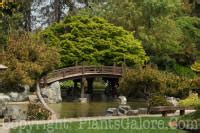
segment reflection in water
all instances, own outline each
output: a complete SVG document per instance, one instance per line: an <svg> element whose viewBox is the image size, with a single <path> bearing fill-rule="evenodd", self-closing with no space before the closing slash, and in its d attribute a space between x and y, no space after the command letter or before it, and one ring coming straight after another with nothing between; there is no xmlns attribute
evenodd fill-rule
<svg viewBox="0 0 200 133"><path fill-rule="evenodd" d="M108 108L115 108L119 106L119 103L115 102L95 102L84 104L82 104L74 102L62 102L64 103L55 104L51 104L50 107L56 111L60 118L67 118L82 117L99 116L103 116ZM128 102L128 106L129 105L134 109L146 107L146 103L144 102Z"/></svg>

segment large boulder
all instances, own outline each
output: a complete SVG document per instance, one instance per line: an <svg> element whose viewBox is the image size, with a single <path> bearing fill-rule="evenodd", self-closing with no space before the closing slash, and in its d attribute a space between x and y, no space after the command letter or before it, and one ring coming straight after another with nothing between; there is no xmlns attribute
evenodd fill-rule
<svg viewBox="0 0 200 133"><path fill-rule="evenodd" d="M10 97L9 96L2 93L0 93L0 118L4 117L7 110L7 108L6 104L9 100L10 102Z"/></svg>
<svg viewBox="0 0 200 133"><path fill-rule="evenodd" d="M132 108L128 105L120 105L118 108L118 115L127 115L128 111L132 110L130 109Z"/></svg>
<svg viewBox="0 0 200 133"><path fill-rule="evenodd" d="M10 101L10 97L8 95L1 93L0 94L0 101L2 102L6 102Z"/></svg>
<svg viewBox="0 0 200 133"><path fill-rule="evenodd" d="M177 106L178 104L178 102L180 99L172 97L166 97L166 100L172 104L173 106Z"/></svg>
<svg viewBox="0 0 200 133"><path fill-rule="evenodd" d="M116 108L108 108L106 111L106 116L117 116L118 114L118 109Z"/></svg>
<svg viewBox="0 0 200 133"><path fill-rule="evenodd" d="M27 107L23 108L17 105L11 105L13 106L8 106L6 112L4 116L5 121L8 122L14 121L17 122L22 120L26 120L27 116Z"/></svg>
<svg viewBox="0 0 200 133"><path fill-rule="evenodd" d="M126 115L129 116L134 116L139 114L139 110L129 110Z"/></svg>
<svg viewBox="0 0 200 133"><path fill-rule="evenodd" d="M127 98L124 96L120 96L118 97L120 101L120 102L122 105L126 105L127 103Z"/></svg>
<svg viewBox="0 0 200 133"><path fill-rule="evenodd" d="M59 82L55 82L53 83L49 86L45 88L41 89L41 93L46 102L51 104L53 103L57 103L62 102L61 91L60 87L60 83Z"/></svg>
<svg viewBox="0 0 200 133"><path fill-rule="evenodd" d="M28 100L28 96L30 91L30 87L26 85L24 87L24 92L19 93L15 92L11 92L8 94L10 98L10 101L15 102L22 102Z"/></svg>

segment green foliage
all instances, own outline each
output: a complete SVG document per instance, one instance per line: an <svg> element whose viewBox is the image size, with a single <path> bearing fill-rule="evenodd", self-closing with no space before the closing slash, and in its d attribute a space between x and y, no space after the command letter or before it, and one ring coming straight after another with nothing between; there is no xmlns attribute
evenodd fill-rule
<svg viewBox="0 0 200 133"><path fill-rule="evenodd" d="M5 5L4 8L0 8L0 52L4 50L4 47L6 47L8 39L9 34L12 33L17 30L22 30L24 27L24 16L22 12L22 8L20 3L9 3Z"/></svg>
<svg viewBox="0 0 200 133"><path fill-rule="evenodd" d="M105 82L101 81L96 81L92 84L95 84L93 86L95 87L92 87L96 90L105 90L106 87Z"/></svg>
<svg viewBox="0 0 200 133"><path fill-rule="evenodd" d="M49 119L51 115L50 116L50 112L49 112L39 105L34 104L30 104L29 106L28 104L27 119L28 120L48 120Z"/></svg>
<svg viewBox="0 0 200 133"><path fill-rule="evenodd" d="M161 0L163 1L155 0L135 0L127 1L116 0L112 1L108 1L107 3L101 2L97 4L91 4L92 9L90 8L84 8L78 13L82 15L99 16L106 19L110 22L116 25L121 26L130 31L134 31L137 39L142 40L144 48L147 54L150 58L151 63L157 64L160 69L165 70L169 70L174 73L183 76L181 75L192 77L194 73L190 71L184 72L184 70L175 69L174 70L174 66L180 66L181 69L184 67L189 67L196 60L194 59L200 57L199 53L197 50L197 45L200 40L200 27L199 29L200 20L199 18L191 16L192 8L191 4L186 1L178 0Z"/></svg>
<svg viewBox="0 0 200 133"><path fill-rule="evenodd" d="M179 106L186 107L200 107L200 100L197 93L193 93L189 95L190 96L185 99L180 101L179 102Z"/></svg>
<svg viewBox="0 0 200 133"><path fill-rule="evenodd" d="M191 69L196 72L200 72L200 62L194 62L196 63L192 65Z"/></svg>
<svg viewBox="0 0 200 133"><path fill-rule="evenodd" d="M161 94L154 94L150 99L149 104L150 102L150 107L163 106L172 106L172 104L165 99L164 96L159 95Z"/></svg>
<svg viewBox="0 0 200 133"><path fill-rule="evenodd" d="M164 96L158 93L156 93L152 95L149 101L149 107L153 107L164 106L173 106L173 104L167 101ZM157 111L150 111L151 114L161 114L161 112ZM173 113L176 111L169 111L166 113Z"/></svg>
<svg viewBox="0 0 200 133"><path fill-rule="evenodd" d="M192 85L193 91L199 94L200 97L200 78L197 78L192 81Z"/></svg>
<svg viewBox="0 0 200 133"><path fill-rule="evenodd" d="M69 81L62 82L61 85L61 89L67 89L74 86L74 85L73 81L69 80Z"/></svg>
<svg viewBox="0 0 200 133"><path fill-rule="evenodd" d="M61 67L63 67L75 65L75 63L87 62L89 64L97 64L112 65L116 62L118 64L122 64L123 61L126 60L127 65L131 66L137 64L143 64L148 59L144 51L140 41L133 38L133 34L125 30L121 27L117 27L109 23L105 20L101 18L95 17L90 18L86 16L69 16L62 22L54 24L41 33L42 37L49 45L58 46L60 49L61 59L62 63Z"/></svg>
<svg viewBox="0 0 200 133"><path fill-rule="evenodd" d="M3 87L4 91L19 91L21 90L21 86L26 85L30 85L30 86L34 85L35 81L37 80L43 75L52 70L56 66L57 66L60 60L59 55L56 49L52 47L47 47L42 40L38 39L39 38L33 37L27 33L20 33L20 35L13 35L9 37L8 45L6 50L4 54L2 55L6 58L4 58L3 62L7 67L8 65L8 70L2 76L3 80L2 78Z"/></svg>
<svg viewBox="0 0 200 133"><path fill-rule="evenodd" d="M122 93L127 96L134 96L138 94L138 92L143 93L144 98L148 98L151 97L152 94L157 93L164 95L179 97L187 97L190 89L190 80L189 80L186 78L177 76L173 74L165 72L163 72L148 66L144 67L146 68L141 68L127 71L123 76L119 84L119 88L121 92Z"/></svg>
<svg viewBox="0 0 200 133"><path fill-rule="evenodd" d="M174 64L174 65L170 67L168 65L167 71L172 72L178 75L187 77L192 78L198 77L197 76L195 72L191 70L191 68L179 65L180 64Z"/></svg>

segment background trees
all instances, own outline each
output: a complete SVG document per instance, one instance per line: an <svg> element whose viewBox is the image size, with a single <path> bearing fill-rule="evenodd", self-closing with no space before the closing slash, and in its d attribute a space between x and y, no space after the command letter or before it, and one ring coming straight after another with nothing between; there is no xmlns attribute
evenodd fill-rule
<svg viewBox="0 0 200 133"><path fill-rule="evenodd" d="M94 17L91 18L83 16L69 16L62 22L54 24L41 33L42 37L48 45L59 46L60 50L62 65L61 67L63 67L75 65L76 61L77 63L86 62L92 64L96 64L113 65L114 63L121 64L125 61L127 65L132 66L136 64L143 64L148 59L142 47L141 42L135 39L134 38L132 33L127 31L120 27L117 27L109 23L105 20L100 18Z"/></svg>
<svg viewBox="0 0 200 133"><path fill-rule="evenodd" d="M195 62L195 64L193 64L191 68L192 68L192 70L196 72L200 72L200 62Z"/></svg>
<svg viewBox="0 0 200 133"><path fill-rule="evenodd" d="M199 58L199 54L198 50L200 38L200 30L199 26L200 22L200 19L196 17L191 15L193 11L193 4L186 0L165 0L161 1L147 0L140 0L124 1L117 0L113 1L99 2L98 4L90 3L90 8L85 8L81 10L78 14L84 15L95 16L100 16L106 19L110 22L116 25L121 26L130 31L135 32L135 37L140 40L142 40L142 43L147 54L151 58L150 62L157 65L161 70L166 70L182 76L194 77L196 75L191 71L190 67L194 62L196 58Z"/></svg>
<svg viewBox="0 0 200 133"><path fill-rule="evenodd" d="M160 70L171 72L177 75L186 76L192 78L196 76L196 73L192 71L190 67L195 61L200 59L200 44L200 19L196 16L199 16L199 4L197 0L164 0L160 1L150 0L128 0L124 1L118 0L53 0L49 2L48 0L41 1L41 0L20 0L16 3L9 4L1 11L0 28L0 44L5 48L8 41L8 35L11 33L19 33L15 31L24 31L41 30L41 36L48 46L56 46L61 55L61 67L70 66L84 61L93 64L99 64L112 65L114 62L121 65L123 61L130 66L137 64L142 64L147 60L146 53L150 58L148 63L157 65ZM104 17L109 23L102 19L93 16ZM72 17L75 15L79 15L79 17ZM120 26L124 28L115 27L117 26ZM66 19L62 19L66 16Z"/></svg>
<svg viewBox="0 0 200 133"><path fill-rule="evenodd" d="M180 77L170 73L163 72L149 66L147 66L143 68L142 67L128 71L125 73L120 81L119 85L119 89L121 93L127 96L132 96L138 98L143 98L148 99L155 95L163 97L166 95L168 96L172 96L182 98L187 97L189 93L191 81L184 77Z"/></svg>
<svg viewBox="0 0 200 133"><path fill-rule="evenodd" d="M3 62L7 67L8 65L8 69L5 73L5 75L0 75L4 78L2 79L3 87L1 91L22 91L23 89L23 85L27 85L31 86L34 85L35 81L40 78L43 74L45 74L50 71L56 66L58 65L59 61L59 54L58 54L56 49L52 47L47 47L42 40L38 39L39 38L34 37L28 33L22 33L18 34L9 36L8 45L6 49L4 54L3 54L5 58Z"/></svg>

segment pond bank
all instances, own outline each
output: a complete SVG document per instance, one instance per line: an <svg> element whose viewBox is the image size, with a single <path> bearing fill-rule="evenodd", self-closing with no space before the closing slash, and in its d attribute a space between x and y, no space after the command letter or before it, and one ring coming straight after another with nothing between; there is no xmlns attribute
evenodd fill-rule
<svg viewBox="0 0 200 133"><path fill-rule="evenodd" d="M27 105L31 103L28 101L24 101L26 102L9 102L6 104L11 105Z"/></svg>
<svg viewBox="0 0 200 133"><path fill-rule="evenodd" d="M10 129L11 129L23 126L34 125L52 124L62 123L71 122L79 122L84 121L101 120L112 120L119 119L136 118L140 118L144 117L148 118L152 117L153 119L153 117L162 118L162 115L158 114L160 115L146 115L130 116L104 116L92 117L88 117L72 118L62 119L52 120L36 121L24 121L20 122L4 123L3 122L2 127L0 127L0 133L9 133ZM167 116L171 117L175 117L178 116L178 112L174 114L170 114ZM186 111L186 114L193 112L191 110L189 111L190 110Z"/></svg>

